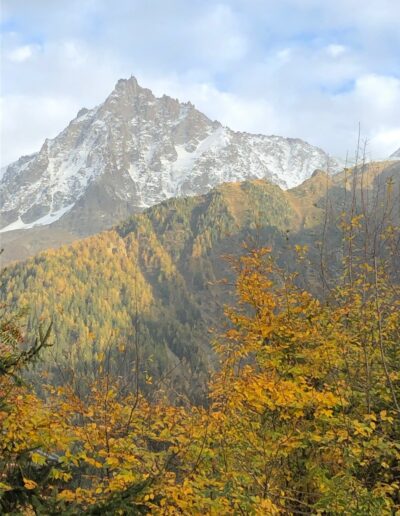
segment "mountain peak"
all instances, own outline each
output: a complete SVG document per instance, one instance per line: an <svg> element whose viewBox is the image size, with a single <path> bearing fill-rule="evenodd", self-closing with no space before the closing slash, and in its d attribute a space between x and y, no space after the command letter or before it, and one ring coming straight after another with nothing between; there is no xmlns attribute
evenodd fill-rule
<svg viewBox="0 0 400 516"><path fill-rule="evenodd" d="M149 89L141 87L137 81L136 77L132 76L127 79L120 78L117 82L109 98L116 97L135 97L143 93L149 96L153 97L153 93Z"/></svg>
<svg viewBox="0 0 400 516"><path fill-rule="evenodd" d="M131 75L130 78L126 79L122 78L118 80L115 86L115 89L123 89L127 87L128 86L134 88L140 88L140 86L135 76Z"/></svg>
<svg viewBox="0 0 400 516"><path fill-rule="evenodd" d="M212 121L189 102L183 103L169 96L156 97L151 90L141 87L133 75L127 79L120 79L104 103L90 110L81 110L76 118L56 138L46 140L38 154L8 166L0 182L0 233L57 223L84 236L110 226L137 211L171 197L205 193L218 184L249 179L266 179L285 188L296 186L310 176L315 169L324 167L328 159L326 153L302 140L235 132L217 122Z"/></svg>

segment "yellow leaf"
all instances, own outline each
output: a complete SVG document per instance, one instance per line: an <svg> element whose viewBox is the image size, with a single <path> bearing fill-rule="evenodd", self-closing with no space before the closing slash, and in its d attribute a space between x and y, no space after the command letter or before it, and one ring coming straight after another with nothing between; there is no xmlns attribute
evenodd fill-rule
<svg viewBox="0 0 400 516"><path fill-rule="evenodd" d="M37 483L35 481L25 478L23 478L25 488L29 490L32 490L36 488L37 487Z"/></svg>
<svg viewBox="0 0 400 516"><path fill-rule="evenodd" d="M7 484L0 482L0 492L3 491L8 491L12 489L12 487Z"/></svg>
<svg viewBox="0 0 400 516"><path fill-rule="evenodd" d="M46 459L43 455L36 452L34 452L31 457L34 464L44 465L46 463Z"/></svg>

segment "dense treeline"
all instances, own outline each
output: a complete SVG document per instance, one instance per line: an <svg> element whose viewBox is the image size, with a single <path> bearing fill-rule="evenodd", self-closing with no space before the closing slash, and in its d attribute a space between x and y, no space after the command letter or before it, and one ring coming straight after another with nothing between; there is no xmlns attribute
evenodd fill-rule
<svg viewBox="0 0 400 516"><path fill-rule="evenodd" d="M290 223L289 212L282 190L266 183L225 186L207 196L167 201L111 231L78 242L71 246L45 252L26 262L9 267L3 274L0 291L4 301L12 306L26 307L28 315L28 331L34 331L42 320L53 320L51 360L45 362L70 367L75 373L86 377L96 375L98 358L110 345L115 350L124 342L125 353L111 353L124 375L134 376L135 362L139 356L142 371L156 378L163 378L169 389L198 398L205 391L211 359L209 328L217 325L222 313L223 295L217 301L211 285L224 274L220 258L220 253L227 252L234 238L238 247L255 216L259 216L254 208L259 205L262 212L262 224L272 235ZM63 382L57 366L50 366L53 382ZM142 389L148 390L143 373L140 379ZM220 249L220 243L225 243L225 249Z"/></svg>

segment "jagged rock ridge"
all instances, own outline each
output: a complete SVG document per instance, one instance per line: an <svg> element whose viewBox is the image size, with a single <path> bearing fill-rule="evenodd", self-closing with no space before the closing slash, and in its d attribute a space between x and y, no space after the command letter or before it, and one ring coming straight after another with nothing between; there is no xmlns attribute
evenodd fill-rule
<svg viewBox="0 0 400 516"><path fill-rule="evenodd" d="M297 185L307 178L318 168L338 170L338 162L329 159L326 153L302 140L235 132L202 114L190 103L182 103L166 95L157 99L150 90L139 86L135 78L120 80L104 103L92 109L82 109L68 127L52 140L46 140L38 153L23 157L6 168L0 183L0 232L53 224L81 235L87 235L110 226L134 212L171 197L204 193L220 183L255 178L267 179L285 188Z"/></svg>

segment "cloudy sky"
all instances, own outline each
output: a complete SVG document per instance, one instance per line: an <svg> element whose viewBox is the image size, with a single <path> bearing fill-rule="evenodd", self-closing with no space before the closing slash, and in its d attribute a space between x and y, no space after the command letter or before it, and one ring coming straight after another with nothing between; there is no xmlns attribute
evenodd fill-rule
<svg viewBox="0 0 400 516"><path fill-rule="evenodd" d="M237 130L302 138L339 157L354 153L358 124L367 141L369 156L374 159L387 156L400 147L400 0L392 0L189 0L1 0L1 140L3 164L38 150L46 137L55 137L82 106L91 107L103 101L119 78L135 75L140 83L160 95L165 93L185 101L190 100L207 115Z"/></svg>

